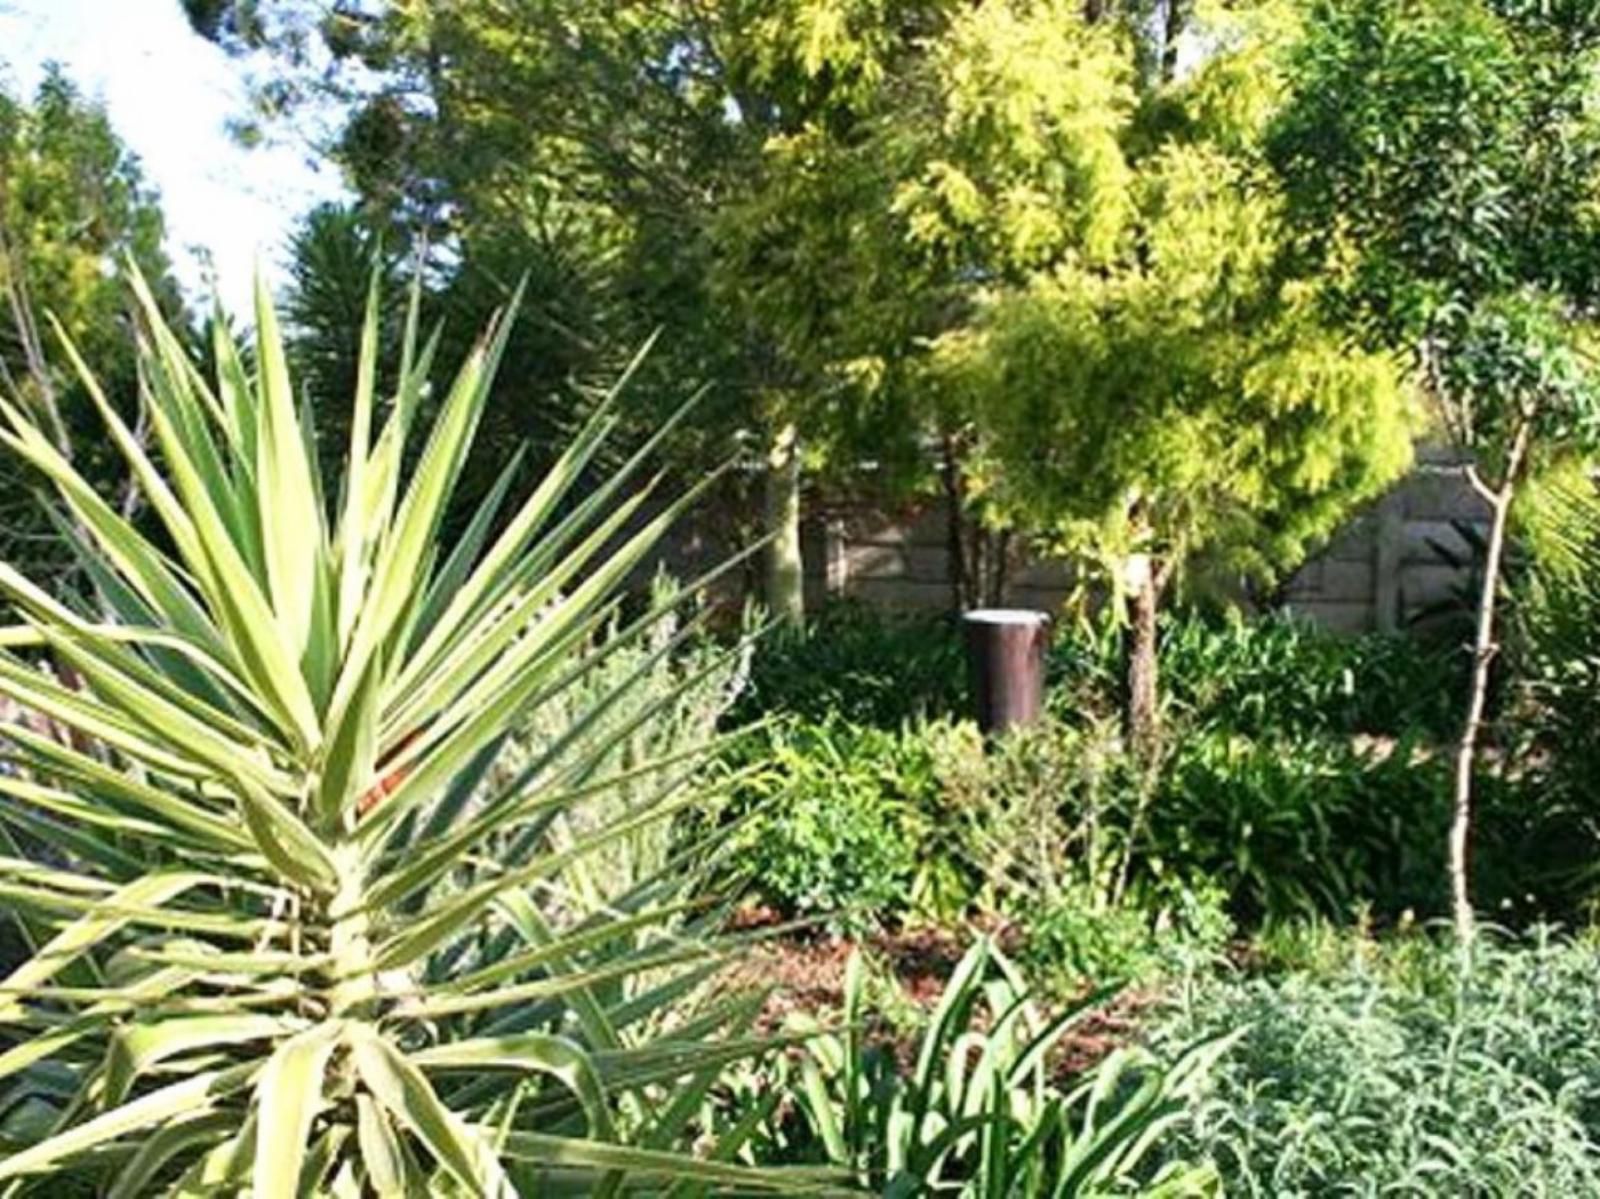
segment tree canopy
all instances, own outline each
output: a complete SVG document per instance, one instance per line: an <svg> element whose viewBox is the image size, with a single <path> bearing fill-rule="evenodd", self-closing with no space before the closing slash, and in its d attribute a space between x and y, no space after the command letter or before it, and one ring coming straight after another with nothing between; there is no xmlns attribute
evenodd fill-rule
<svg viewBox="0 0 1600 1199"><path fill-rule="evenodd" d="M423 6L190 5L198 27L234 48L276 47L285 97L320 87L349 105L335 147L371 219L428 234L460 271L475 263L506 285L511 265L560 230L589 269L562 298L626 340L665 330L639 392L646 424L688 383L713 385L689 449L739 430L797 440L812 471L830 464L897 485L934 485L993 531L1115 559L1139 551L1173 565L1201 550L1258 573L1283 569L1404 466L1408 444L1407 390L1386 347L1350 345L1325 294L1330 268L1303 251L1302 215L1263 156L1263 140L1288 86L1283 55L1299 34L1295 5L1275 0L1239 5L1058 0L739 0L605 5L520 0Z"/></svg>
<svg viewBox="0 0 1600 1199"><path fill-rule="evenodd" d="M1600 67L1600 12L1592 4L1483 0L1320 0L1293 65L1294 94L1273 131L1269 149L1298 221L1300 259L1328 273L1330 310L1373 345L1395 346L1413 356L1434 409L1437 430L1459 449L1468 477L1491 512L1473 645L1473 681L1457 751L1450 861L1457 935L1470 936L1473 926L1468 855L1474 762L1497 642L1496 610L1507 532L1520 487L1530 474L1553 462L1593 450L1600 427L1600 402L1590 354L1600 273L1600 216L1593 203L1600 177L1600 120L1595 112L1593 82Z"/></svg>
<svg viewBox="0 0 1600 1199"><path fill-rule="evenodd" d="M85 99L58 68L50 66L32 97L25 100L0 91L0 344L0 385L33 412L61 448L70 449L81 470L109 488L122 478L102 437L90 433L96 419L81 382L64 366L50 323L56 320L102 378L108 394L131 414L136 404L137 374L119 269L129 261L139 265L169 312L181 307L163 246L164 224L158 198L100 106ZM9 464L0 476L0 557L59 568L69 560L55 529L44 524L31 494L32 476Z"/></svg>

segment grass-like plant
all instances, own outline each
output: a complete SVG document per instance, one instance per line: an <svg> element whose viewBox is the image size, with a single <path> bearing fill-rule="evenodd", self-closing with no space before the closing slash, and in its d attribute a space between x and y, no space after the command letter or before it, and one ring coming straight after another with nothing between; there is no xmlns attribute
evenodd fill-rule
<svg viewBox="0 0 1600 1199"><path fill-rule="evenodd" d="M1211 1067L1239 1039L1239 1033L1212 1034L1162 1062L1139 1048L1120 1047L1079 1080L1061 1086L1053 1057L1067 1033L1108 996L1099 992L1050 1014L1035 1004L1016 967L992 944L979 940L957 965L928 1021L909 1071L902 1068L892 1046L869 1044L863 1035L865 972L858 954L846 970L844 1033L814 1037L801 1061L796 1103L802 1135L769 1130L765 1136L793 1154L816 1142L823 1156L889 1199L950 1193L968 1199L1070 1199L1131 1193L1168 1198L1217 1194L1215 1173L1204 1158L1157 1160L1204 1086Z"/></svg>
<svg viewBox="0 0 1600 1199"><path fill-rule="evenodd" d="M376 287L365 322L340 495L325 498L309 416L297 404L271 302L258 294L255 371L218 322L213 380L196 368L138 280L149 448L67 347L160 528L143 532L97 494L19 407L4 405L4 444L48 479L94 588L92 598L52 595L0 564L0 587L21 621L1 634L0 694L66 733L52 737L38 719L5 726L0 792L0 893L32 943L32 954L0 983L0 1176L13 1194L348 1196L671 1193L813 1187L815 1178L730 1165L736 1142L689 1156L690 1119L721 1066L759 1048L742 1035L751 1005L728 999L672 1021L666 1014L706 976L716 954L668 869L598 909L546 892L565 867L694 802L682 761L630 764L637 802L556 851L543 831L600 780L591 768L630 727L604 718L628 677L552 737L511 779L488 770L506 737L604 657L580 652L615 616L623 585L688 497L650 515L635 480L649 447L596 487L588 475L617 416L605 405L520 506L502 512L509 472L463 529L445 537L442 523L507 337L509 317L499 316L441 397L427 394L436 341L420 345L414 298L393 388L380 394ZM438 408L419 454L407 453L420 408Z"/></svg>

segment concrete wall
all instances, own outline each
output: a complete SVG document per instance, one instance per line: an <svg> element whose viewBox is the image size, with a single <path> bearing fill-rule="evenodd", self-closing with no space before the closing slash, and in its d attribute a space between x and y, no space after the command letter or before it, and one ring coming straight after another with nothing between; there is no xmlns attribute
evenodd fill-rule
<svg viewBox="0 0 1600 1199"><path fill-rule="evenodd" d="M1456 593L1468 580L1443 559L1436 544L1465 560L1469 551L1454 522L1486 523L1488 510L1453 463L1441 453L1423 453L1414 472L1357 518L1288 581L1284 592L1291 609L1325 626L1344 631L1396 628ZM943 506L934 505L890 513L846 509L809 523L805 545L810 597L841 596L898 608L946 608L951 604ZM1064 562L1043 560L1026 562L1012 575L1008 604L1052 610L1067 598L1071 572Z"/></svg>

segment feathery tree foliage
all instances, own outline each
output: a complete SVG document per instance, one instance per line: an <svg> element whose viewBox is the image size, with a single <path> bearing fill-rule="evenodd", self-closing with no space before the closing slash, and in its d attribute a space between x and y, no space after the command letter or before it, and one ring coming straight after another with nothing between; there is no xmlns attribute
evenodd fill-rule
<svg viewBox="0 0 1600 1199"><path fill-rule="evenodd" d="M1286 91L1281 53L1299 32L1292 5L1270 0L1240 6L1176 3L1079 4L1076 0L903 0L578 6L527 1L509 7L338 9L321 28L328 54L356 59L389 80L355 100L340 150L363 197L467 247L493 230L526 233L552 212L581 215L582 234L617 266L605 272L631 320L664 324L669 356L693 365L680 373L725 382L717 427L766 428L774 596L797 600L800 459L944 490L952 512L949 540L956 606L1000 600L1010 546L1024 541L1097 557L1131 604L1130 723L1147 728L1155 698L1154 611L1179 564L1202 551L1257 574L1282 570L1403 467L1408 443L1401 371L1381 353L1345 345L1317 294L1327 270L1286 254L1297 235L1261 152L1264 127ZM258 34L302 47L306 26L281 17Z"/></svg>
<svg viewBox="0 0 1600 1199"><path fill-rule="evenodd" d="M868 134L853 144L819 128L772 147L788 169L787 185L750 213L741 233L757 265L765 242L789 247L783 266L756 290L840 376L890 396L943 445L949 502L974 508L989 526L1101 561L1130 598L1129 725L1143 739L1155 721L1155 607L1173 573L1200 552L1256 574L1289 568L1358 504L1394 478L1409 460L1407 391L1398 363L1347 344L1315 303L1319 280L1286 274L1287 213L1260 156L1261 130L1284 90L1277 57L1294 24L1280 4L1184 12L1185 30L1212 46L1202 64L1177 78L1179 29L1169 24L1157 50L1136 53L1125 24L1086 18L1078 3L988 0L964 9L895 88L887 88ZM961 601L998 598L971 586Z"/></svg>

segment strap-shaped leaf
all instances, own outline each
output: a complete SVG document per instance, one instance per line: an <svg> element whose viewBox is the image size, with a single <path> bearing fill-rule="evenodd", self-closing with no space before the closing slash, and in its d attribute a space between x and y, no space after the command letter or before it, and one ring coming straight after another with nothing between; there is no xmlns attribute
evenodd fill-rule
<svg viewBox="0 0 1600 1199"><path fill-rule="evenodd" d="M338 886L338 872L327 846L285 805L248 778L241 776L232 780L244 821L259 849L287 877L314 890L332 893Z"/></svg>
<svg viewBox="0 0 1600 1199"><path fill-rule="evenodd" d="M294 1199L299 1194L311 1123L324 1105L324 1079L329 1060L342 1041L345 1025L337 1021L316 1026L282 1042L262 1070L256 1087L257 1142L252 1184L255 1199Z"/></svg>
<svg viewBox="0 0 1600 1199"><path fill-rule="evenodd" d="M462 585L445 597L448 601L441 616L423 631L428 635L413 656L420 669L426 669L478 625L481 616L504 598L506 578L519 562L523 550L591 462L615 424L614 418L598 413L561 455Z"/></svg>
<svg viewBox="0 0 1600 1199"><path fill-rule="evenodd" d="M299 667L309 640L315 594L315 578L320 558L321 525L306 526L293 539L296 545L295 582L282 584L297 589L294 598L283 598L275 588L268 596L250 568L236 528L231 530L167 415L159 405L151 407L151 422L194 529L196 548L205 565L198 573L216 610L221 611L239 656L252 670L257 685L291 721L285 731L314 747L317 727L311 695ZM299 575L305 574L305 614L279 612L278 604L298 604ZM284 539L283 525L275 522L265 530L269 547ZM282 505L278 522L297 519L291 505ZM270 577L273 551L268 551Z"/></svg>
<svg viewBox="0 0 1600 1199"><path fill-rule="evenodd" d="M33 709L69 727L101 741L156 769L175 776L194 778L206 773L206 767L173 752L171 748L151 739L122 713L81 692L64 687L48 676L27 667L4 652L0 652L0 694L8 696L25 709Z"/></svg>
<svg viewBox="0 0 1600 1199"><path fill-rule="evenodd" d="M402 703L389 719L400 728L416 728L445 709L467 703L464 695L478 683L484 691L500 685L494 678L484 682L489 666L499 664L501 678L510 670L504 664L503 651L521 639L533 638L523 651L524 659L533 657L540 647L570 628L571 620L585 615L594 595L605 593L604 583L592 588L587 595L564 598L556 611L548 611L561 596L561 589L584 569L646 499L643 494L621 507L560 565L499 611L486 615L472 636L426 673L409 665L394 684Z"/></svg>
<svg viewBox="0 0 1600 1199"><path fill-rule="evenodd" d="M146 976L119 990L119 1001L107 1001L88 1007L82 1015L19 1043L0 1055L0 1079L4 1079L52 1056L60 1050L111 1027L114 1018L130 1005L147 1004L180 989L194 978L196 971L189 969L161 969Z"/></svg>
<svg viewBox="0 0 1600 1199"><path fill-rule="evenodd" d="M52 978L86 951L114 933L129 921L131 912L141 912L160 905L192 889L210 884L213 880L210 876L192 873L167 873L157 872L132 882L92 906L86 914L74 922L41 948L33 957L16 967L0 984L0 1021L17 1018L22 1012L18 999Z"/></svg>
<svg viewBox="0 0 1600 1199"><path fill-rule="evenodd" d="M167 1059L214 1045L233 1045L280 1038L294 1031L294 1024L279 1016L242 1013L238 1015L184 1017L154 1022L137 1022L122 1029L113 1037L102 1080L105 1103L111 1107L122 1103L140 1075Z"/></svg>
<svg viewBox="0 0 1600 1199"><path fill-rule="evenodd" d="M331 738L326 742L317 785L315 811L324 828L334 829L370 782L376 762L379 712L382 694L382 657L374 657L369 663L364 677L343 708L330 714Z"/></svg>
<svg viewBox="0 0 1600 1199"><path fill-rule="evenodd" d="M369 1182L380 1199L408 1199L420 1191L422 1182L418 1168L405 1149L386 1112L367 1093L356 1096L358 1142Z"/></svg>
<svg viewBox="0 0 1600 1199"><path fill-rule="evenodd" d="M159 1089L80 1124L76 1124L33 1146L0 1160L0 1180L43 1172L107 1143L149 1127L206 1111L217 1101L248 1087L260 1067L254 1063L223 1070L206 1072Z"/></svg>
<svg viewBox="0 0 1600 1199"><path fill-rule="evenodd" d="M432 1156L474 1195L497 1199L509 1186L499 1163L489 1151L483 1137L447 1109L421 1071L385 1039L369 1028L357 1025L351 1029L350 1039L354 1064L362 1082L375 1101L420 1141Z"/></svg>
<svg viewBox="0 0 1600 1199"><path fill-rule="evenodd" d="M177 1159L202 1148L212 1146L227 1139L237 1126L237 1118L233 1113L201 1111L189 1117L170 1122L146 1138L129 1161L119 1170L104 1199L140 1199L150 1193L151 1183Z"/></svg>
<svg viewBox="0 0 1600 1199"><path fill-rule="evenodd" d="M789 1193L831 1195L860 1194L848 1187L848 1181L839 1171L804 1168L758 1168L737 1166L675 1154L512 1129L505 1137L504 1155L521 1161L552 1166L576 1166L599 1171L623 1171L631 1183L683 1180L708 1183L739 1193Z"/></svg>
<svg viewBox="0 0 1600 1199"><path fill-rule="evenodd" d="M0 724L0 735L25 751L30 766L89 788L108 806L132 808L149 819L161 821L189 837L195 837L220 849L245 849L251 844L248 837L237 822L223 817L192 795L182 796L150 785L129 774L115 770L92 756L15 724Z"/></svg>
<svg viewBox="0 0 1600 1199"><path fill-rule="evenodd" d="M442 520L446 501L454 487L479 418L492 376L509 335L510 319L503 313L485 341L480 343L458 373L375 565L370 611L373 635L380 645L389 638L416 585L420 568Z"/></svg>
<svg viewBox="0 0 1600 1199"><path fill-rule="evenodd" d="M337 536L338 561L337 624L337 643L341 651L347 642L358 614L365 587L368 545L378 531L368 529L365 518L366 481L371 451L371 433L377 377L377 358L380 329L380 264L374 263L369 287L359 347L356 389L353 401L348 456L343 480L344 496Z"/></svg>
<svg viewBox="0 0 1600 1199"><path fill-rule="evenodd" d="M19 802L0 805L0 820L69 856L99 867L108 879L125 882L144 874L148 863L118 848L119 834L165 834L166 830L113 812L108 813L65 792L37 786L0 773L0 794Z"/></svg>
<svg viewBox="0 0 1600 1199"><path fill-rule="evenodd" d="M241 1190L249 1179L255 1154L257 1120L253 1113L245 1119L237 1133L203 1155L181 1176L169 1193L169 1199L213 1199L216 1195Z"/></svg>
<svg viewBox="0 0 1600 1199"><path fill-rule="evenodd" d="M264 276L258 272L255 287L255 306L260 395L260 430L256 447L257 496L271 599L271 612L295 662L304 651L311 631L317 557L326 552L326 524L301 429L280 329Z"/></svg>
<svg viewBox="0 0 1600 1199"><path fill-rule="evenodd" d="M412 1054L411 1061L424 1070L474 1070L489 1068L542 1073L558 1079L575 1095L588 1118L590 1135L606 1141L616 1140L604 1086L589 1056L579 1045L567 1038L543 1033L527 1033L513 1036L470 1039L441 1045Z"/></svg>
<svg viewBox="0 0 1600 1199"><path fill-rule="evenodd" d="M148 669L133 661L113 659L95 639L75 632L44 629L45 639L55 653L81 674L97 697L111 710L125 714L155 743L180 747L189 758L215 776L246 776L262 789L279 793L292 792L292 784L285 776L271 768L268 747L239 724L207 710L203 704L153 680Z"/></svg>

